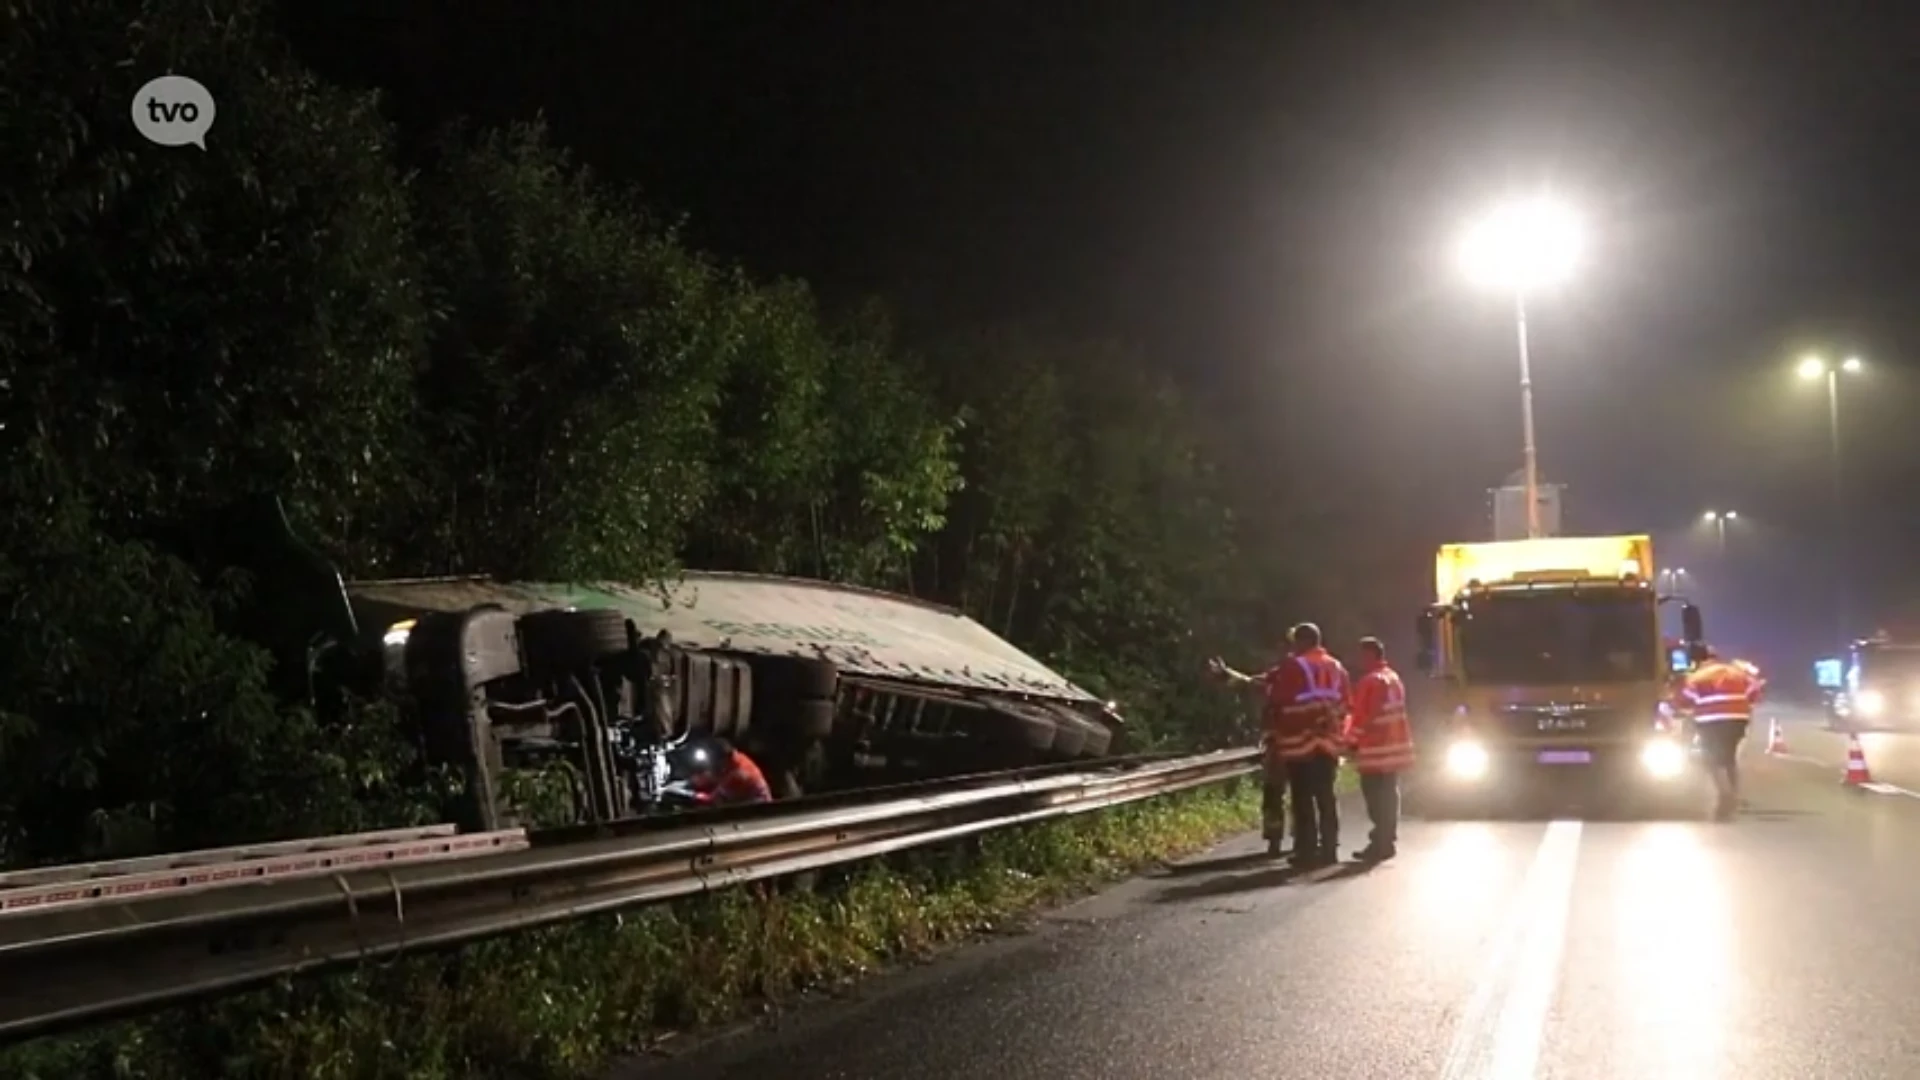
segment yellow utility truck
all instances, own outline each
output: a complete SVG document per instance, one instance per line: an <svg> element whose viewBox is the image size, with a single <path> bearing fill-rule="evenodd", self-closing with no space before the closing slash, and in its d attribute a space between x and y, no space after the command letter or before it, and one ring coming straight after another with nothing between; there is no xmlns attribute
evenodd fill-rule
<svg viewBox="0 0 1920 1080"><path fill-rule="evenodd" d="M1660 805L1698 805L1699 771L1691 767L1687 747L1663 709L1675 673L1662 634L1650 536L1624 535L1447 544L1436 557L1436 600L1419 616L1420 669L1434 681L1419 717L1426 765L1410 793L1428 812L1510 808L1548 798L1607 803L1650 800ZM1701 617L1696 607L1681 604L1684 641L1701 641Z"/></svg>

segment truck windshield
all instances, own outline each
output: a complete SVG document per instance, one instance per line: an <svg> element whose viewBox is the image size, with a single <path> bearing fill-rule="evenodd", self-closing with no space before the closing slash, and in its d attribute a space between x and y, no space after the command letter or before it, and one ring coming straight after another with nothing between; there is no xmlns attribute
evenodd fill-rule
<svg viewBox="0 0 1920 1080"><path fill-rule="evenodd" d="M1663 662L1652 594L1645 592L1557 590L1479 596L1459 608L1461 653L1465 675L1471 682L1524 686L1635 681L1657 677Z"/></svg>

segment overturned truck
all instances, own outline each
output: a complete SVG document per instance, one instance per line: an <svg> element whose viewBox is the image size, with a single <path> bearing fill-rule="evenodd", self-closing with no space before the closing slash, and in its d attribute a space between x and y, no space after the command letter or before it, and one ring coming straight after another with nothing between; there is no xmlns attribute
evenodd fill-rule
<svg viewBox="0 0 1920 1080"><path fill-rule="evenodd" d="M727 737L761 762L777 798L1112 755L1124 727L1112 703L1103 702L956 610L902 596L813 580L748 574L691 572L657 586L504 582L475 577L349 582L295 536L278 504L253 507L248 524L221 531L222 563L251 572L256 600L244 630L273 649L287 691L321 701L345 686L397 700L417 719L428 761L455 766L464 776L467 826L490 829L521 823L501 784L509 770L562 764L574 783L575 818L601 822L652 812L669 780L668 749L692 735Z"/></svg>

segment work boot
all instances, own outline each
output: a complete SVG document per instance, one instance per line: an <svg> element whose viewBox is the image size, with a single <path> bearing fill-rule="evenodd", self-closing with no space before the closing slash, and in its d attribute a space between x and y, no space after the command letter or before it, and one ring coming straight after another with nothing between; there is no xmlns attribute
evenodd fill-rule
<svg viewBox="0 0 1920 1080"><path fill-rule="evenodd" d="M1284 845L1283 838L1269 838L1267 842L1266 853L1268 857L1277 858L1284 856L1288 853Z"/></svg>
<svg viewBox="0 0 1920 1080"><path fill-rule="evenodd" d="M1361 863L1377 863L1386 861L1395 857L1396 851L1393 845L1382 845L1370 843L1354 855L1354 861Z"/></svg>

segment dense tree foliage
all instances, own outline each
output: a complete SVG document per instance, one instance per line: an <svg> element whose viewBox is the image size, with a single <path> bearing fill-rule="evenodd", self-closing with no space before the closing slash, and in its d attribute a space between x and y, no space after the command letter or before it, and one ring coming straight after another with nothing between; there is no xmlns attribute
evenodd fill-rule
<svg viewBox="0 0 1920 1080"><path fill-rule="evenodd" d="M1297 583L1243 487L1220 478L1200 435L1209 421L1141 357L1121 347L998 329L914 353L878 306L829 314L801 282L766 283L687 248L671 222L573 164L537 127L448 133L404 173L375 98L327 86L302 71L264 28L254 0L21 0L0 43L0 417L0 602L0 862L34 861L402 820L424 812L408 748L373 714L342 731L270 693L263 652L219 629L245 581L199 576L158 538L170 526L247 492L281 492L316 542L354 576L447 572L649 581L687 565L807 574L904 590L953 603L1107 695L1160 739L1219 737L1222 700L1196 692L1200 657L1227 642L1254 648ZM212 88L220 111L206 151L150 147L129 131L126 102L147 77L186 71Z"/></svg>

